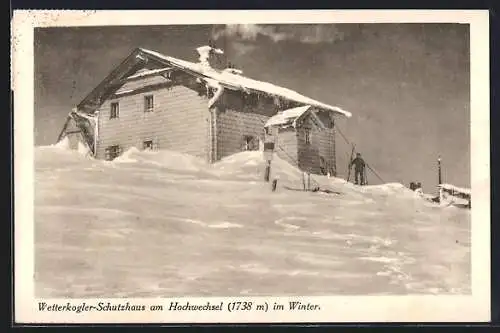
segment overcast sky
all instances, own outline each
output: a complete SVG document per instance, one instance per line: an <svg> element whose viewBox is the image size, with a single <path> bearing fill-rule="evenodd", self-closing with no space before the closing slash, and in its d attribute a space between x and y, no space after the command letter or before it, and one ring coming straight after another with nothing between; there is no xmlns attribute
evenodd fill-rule
<svg viewBox="0 0 500 333"><path fill-rule="evenodd" d="M229 60L250 77L284 86L326 103L340 106L353 113L352 118L339 121L339 128L356 146L369 164L385 182L401 182L407 185L411 181L421 181L426 191L433 192L437 183L436 159L440 154L443 161L444 181L460 186L470 187L470 148L469 25L452 24L338 24L334 25L204 26L106 27L64 28L52 28L35 30L35 145L45 145L54 143L69 111L136 47L143 47L186 60L197 61L196 47L203 45L211 38L216 41L217 46L224 49ZM338 135L338 170L345 175L350 149ZM374 174L368 173L368 180L371 184L380 182Z"/></svg>

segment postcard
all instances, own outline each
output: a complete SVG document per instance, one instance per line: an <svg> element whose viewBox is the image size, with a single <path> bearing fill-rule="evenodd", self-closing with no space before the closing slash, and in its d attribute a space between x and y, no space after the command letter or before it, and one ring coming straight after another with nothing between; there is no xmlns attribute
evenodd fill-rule
<svg viewBox="0 0 500 333"><path fill-rule="evenodd" d="M15 322L20 323L203 323L454 322L490 321L489 17L487 11L388 10L220 11L16 11L13 15L11 69L14 98L15 238Z"/></svg>

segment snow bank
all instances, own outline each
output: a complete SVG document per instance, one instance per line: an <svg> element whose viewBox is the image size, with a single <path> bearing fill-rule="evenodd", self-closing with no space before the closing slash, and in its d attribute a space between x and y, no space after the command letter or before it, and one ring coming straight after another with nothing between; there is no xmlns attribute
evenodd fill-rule
<svg viewBox="0 0 500 333"><path fill-rule="evenodd" d="M265 167L266 161L264 160L262 151L245 151L224 158L213 165L213 169L221 174L231 175L251 180L260 179L264 178ZM297 168L274 154L271 167L271 173L270 178L272 179L276 178L282 181L296 182L302 180L302 172Z"/></svg>
<svg viewBox="0 0 500 333"><path fill-rule="evenodd" d="M52 147L64 150L71 150L70 146L70 142L68 137L66 135L65 137L55 144L47 147Z"/></svg>
<svg viewBox="0 0 500 333"><path fill-rule="evenodd" d="M71 143L69 138L70 137L66 136L56 143L51 145L40 146L36 146L36 149L41 150L53 150L60 151L77 152L82 155L88 155L90 151L90 149L83 142L79 141L78 141L76 149L71 147Z"/></svg>
<svg viewBox="0 0 500 333"><path fill-rule="evenodd" d="M387 184L373 185L366 185L364 188L372 190L377 190L390 193L404 191L408 190L406 191L413 193L413 192L402 184L400 183L385 183Z"/></svg>
<svg viewBox="0 0 500 333"><path fill-rule="evenodd" d="M206 294L217 295L229 292L240 296L244 289L256 296L278 291L284 295L351 293L355 294L408 293L427 293L432 286L446 293L453 288L470 292L470 212L452 207L440 209L433 206L418 205L397 195L374 195L361 192L365 189L327 177L313 177L320 180L343 184L346 195L334 196L283 190L274 193L260 180L255 184L209 179L205 173L198 173L182 178L174 171L156 165L167 165L179 169L193 163L190 168L207 166L198 159L174 152L142 152L135 149L127 152L126 157L147 165L130 168L128 164L85 159L79 154L52 147L36 147L35 152L35 187L34 196L36 232L35 241L38 248L51 251L39 251L37 282L39 297L134 297L197 294L201 285L185 278L192 271L209 276L218 282L203 284ZM246 177L245 170L263 171L262 152L244 152L229 157L213 165L214 169L220 166ZM300 178L301 172L275 155L272 170ZM402 189L398 184L367 186L367 190L385 191ZM265 271L266 287L252 276L251 269ZM123 276L119 288L108 288L118 275ZM68 277L68 283L62 284L53 271L57 271ZM286 284L281 283L286 272L290 273ZM411 276L409 281L399 276ZM381 271L386 277L377 276Z"/></svg>
<svg viewBox="0 0 500 333"><path fill-rule="evenodd" d="M361 187L365 193L368 193L382 195L386 195L402 197L411 198L422 198L422 196L408 188L400 183L385 183L387 184L373 185L368 185Z"/></svg>
<svg viewBox="0 0 500 333"><path fill-rule="evenodd" d="M212 168L213 172L217 173L220 175L236 176L239 178L247 178L253 180L263 174L264 163L261 151L246 151L228 156L213 164Z"/></svg>
<svg viewBox="0 0 500 333"><path fill-rule="evenodd" d="M51 155L47 155L49 151L60 153L64 153L64 155L72 154L82 156L87 158L92 156L90 149L86 145L79 141L78 141L76 149L72 148L69 138L66 136L58 142L54 144L45 146L37 146L35 152L38 155L42 154L46 155L47 159L51 159Z"/></svg>
<svg viewBox="0 0 500 333"><path fill-rule="evenodd" d="M138 160L132 157L135 155L139 153L140 153L138 149L134 147L126 151L122 154L116 158L111 162L116 163L129 163L138 162Z"/></svg>
<svg viewBox="0 0 500 333"><path fill-rule="evenodd" d="M143 151L134 147L129 149L112 161L94 161L94 163L102 163L116 166L135 163L149 165L153 168L157 166L159 172L188 173L200 178L200 180L208 178L213 179L255 182L262 181L264 177L266 161L264 160L262 151L247 151L234 154L223 159L213 164L208 164L204 159L181 153L167 150L151 151ZM328 190L346 195L358 197L368 196L372 197L417 198L422 200L426 198L398 183L392 183L377 185L357 186L343 179L312 174L309 182L312 188L319 186L323 190ZM278 187L303 190L303 172L295 166L282 159L276 153L272 161L270 179L278 179ZM49 164L54 160L69 162L73 161L71 154L63 154L68 157L55 157L49 154L44 153L42 160ZM56 145L50 146L57 151L70 151L68 139L64 139ZM89 151L81 144L79 153L74 150L75 154L81 156Z"/></svg>
<svg viewBox="0 0 500 333"><path fill-rule="evenodd" d="M134 147L124 152L124 153L112 161L114 163L146 163L174 170L196 172L204 170L209 166L204 160L187 154L166 150L152 151L148 150L142 151Z"/></svg>
<svg viewBox="0 0 500 333"><path fill-rule="evenodd" d="M89 156L91 152L88 146L84 145L82 142L78 141L78 146L77 150L80 154L85 156Z"/></svg>

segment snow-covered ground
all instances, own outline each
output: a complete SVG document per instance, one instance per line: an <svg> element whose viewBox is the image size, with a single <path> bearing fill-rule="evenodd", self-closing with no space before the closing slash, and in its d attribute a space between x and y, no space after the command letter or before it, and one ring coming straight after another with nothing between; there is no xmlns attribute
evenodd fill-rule
<svg viewBox="0 0 500 333"><path fill-rule="evenodd" d="M272 193L269 183L263 182L264 163L260 152L243 152L209 166L196 158L173 152L140 152L132 149L113 162L93 160L76 151L70 151L60 146L37 147L35 151L35 261L36 295L40 297L147 297L259 295L350 295L375 294L470 293L470 211L450 206L445 208L434 206L400 184L357 187L340 179L314 176L315 180L331 192L302 192L301 172L275 156L271 178L279 178L277 191Z"/></svg>

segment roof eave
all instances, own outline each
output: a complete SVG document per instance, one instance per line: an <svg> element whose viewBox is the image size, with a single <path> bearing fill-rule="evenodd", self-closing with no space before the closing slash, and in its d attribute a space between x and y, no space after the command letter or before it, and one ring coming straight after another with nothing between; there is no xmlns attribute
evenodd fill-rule
<svg viewBox="0 0 500 333"><path fill-rule="evenodd" d="M118 89L118 84L120 80L130 72L136 69L140 64L144 64L147 60L142 53L141 49L137 48L132 51L130 55L126 58L117 66L77 105L77 110L92 110L99 106L102 102L101 97L108 93L114 89Z"/></svg>

